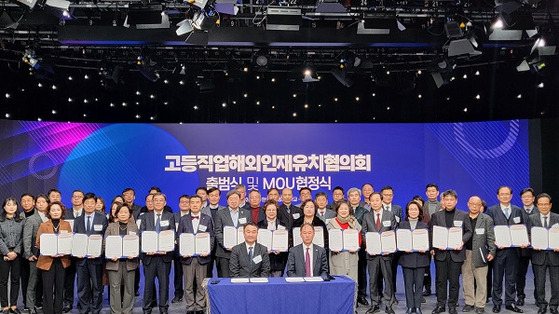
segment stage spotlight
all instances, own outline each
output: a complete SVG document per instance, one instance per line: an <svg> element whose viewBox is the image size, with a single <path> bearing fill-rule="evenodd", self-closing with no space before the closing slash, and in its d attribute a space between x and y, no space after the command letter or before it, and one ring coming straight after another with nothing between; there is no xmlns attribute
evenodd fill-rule
<svg viewBox="0 0 559 314"><path fill-rule="evenodd" d="M344 69L337 68L333 68L331 73L343 86L348 87L348 88L352 86L354 82L353 81L348 75L347 71Z"/></svg>
<svg viewBox="0 0 559 314"><path fill-rule="evenodd" d="M302 82L307 83L311 83L319 81L319 79L312 76L314 75L312 70L308 68L306 69L305 69L303 73L304 75Z"/></svg>
<svg viewBox="0 0 559 314"><path fill-rule="evenodd" d="M31 69L39 69L41 65L40 64L40 60L35 56L35 52L31 49L26 49L22 58L23 61L31 66Z"/></svg>
<svg viewBox="0 0 559 314"><path fill-rule="evenodd" d="M270 63L270 55L268 50L266 49L261 49L255 53L252 58L252 61L254 65L255 65L257 70L260 69L264 69L268 67Z"/></svg>
<svg viewBox="0 0 559 314"><path fill-rule="evenodd" d="M177 27L176 33L179 37L180 36L191 33L194 29L192 24L192 20L188 19L185 19L177 23L178 29Z"/></svg>

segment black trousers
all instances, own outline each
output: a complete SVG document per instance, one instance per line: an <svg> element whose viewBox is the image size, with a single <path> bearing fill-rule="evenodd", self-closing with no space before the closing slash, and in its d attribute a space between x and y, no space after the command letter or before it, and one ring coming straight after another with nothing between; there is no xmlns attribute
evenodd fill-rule
<svg viewBox="0 0 559 314"><path fill-rule="evenodd" d="M406 301L406 308L421 308L422 291L424 278L425 268L422 267L418 268L410 268L402 267L404 281Z"/></svg>
<svg viewBox="0 0 559 314"><path fill-rule="evenodd" d="M524 298L526 297L525 290L524 292L526 285L526 276L531 259L531 257L529 256L520 256L518 262L518 269L516 279L516 294L517 298ZM537 295L535 294L534 296L536 300L537 299ZM535 285L535 276L534 278L534 287ZM534 272L533 268L532 266L532 271Z"/></svg>
<svg viewBox="0 0 559 314"><path fill-rule="evenodd" d="M546 277L546 273L548 270L551 286L551 298L549 302L550 308L557 309L559 302L559 266L552 266L548 257L543 265L532 265L535 276L535 283L536 305L539 307L547 306L548 303L545 299L546 292L545 289Z"/></svg>
<svg viewBox="0 0 559 314"><path fill-rule="evenodd" d="M367 255L365 247L363 244L361 248L358 252L358 259L359 257L358 264L358 296L361 297L366 297L367 283Z"/></svg>
<svg viewBox="0 0 559 314"><path fill-rule="evenodd" d="M65 304L70 305L68 306L73 307L74 297L74 293L76 274L76 259L72 257L70 266L65 269L65 277L63 299Z"/></svg>
<svg viewBox="0 0 559 314"><path fill-rule="evenodd" d="M229 258L221 257L217 257L218 273L221 271L221 274L218 274L218 277L222 278L220 277L226 278L231 277L229 266Z"/></svg>
<svg viewBox="0 0 559 314"><path fill-rule="evenodd" d="M180 256L176 256L173 261L174 267L174 297L177 298L183 298L184 293L183 282L183 274L182 265L180 261Z"/></svg>
<svg viewBox="0 0 559 314"><path fill-rule="evenodd" d="M430 292L431 290L431 280L432 282L431 275L431 269L430 264L428 268L427 266L425 269L423 283L425 290Z"/></svg>
<svg viewBox="0 0 559 314"><path fill-rule="evenodd" d="M492 296L492 292L493 274L493 259L492 261L488 261L488 265L487 282L487 298L491 297Z"/></svg>
<svg viewBox="0 0 559 314"><path fill-rule="evenodd" d="M437 306L444 306L448 302L448 307L456 307L458 302L459 288L460 286L459 279L463 262L454 262L451 257L449 252L446 252L447 255L445 261L437 261L435 258L436 276L436 286ZM448 297L446 296L448 291Z"/></svg>
<svg viewBox="0 0 559 314"><path fill-rule="evenodd" d="M165 262L162 256L152 256L149 266L144 264L144 274L145 278L144 289L144 303L143 308L145 312L151 310L151 304L155 295L154 283L156 277L158 281L159 295L159 309L167 311L168 310L169 280L171 266L171 262Z"/></svg>
<svg viewBox="0 0 559 314"><path fill-rule="evenodd" d="M510 305L515 303L516 289L516 275L519 256L518 252L516 248L504 248L506 249L499 250L494 260L493 275L493 287L492 300L494 305L502 306L503 276L505 280L505 305Z"/></svg>
<svg viewBox="0 0 559 314"><path fill-rule="evenodd" d="M27 291L30 273L30 261L24 258L20 258L20 267L21 285L21 289L23 301L24 308L27 308Z"/></svg>
<svg viewBox="0 0 559 314"><path fill-rule="evenodd" d="M4 261L4 255L0 255L0 303L2 307L17 306L17 300L19 292L20 269L21 265L21 259L19 255L12 261ZM10 277L10 295L8 301L8 277Z"/></svg>
<svg viewBox="0 0 559 314"><path fill-rule="evenodd" d="M83 264L77 265L78 287L78 311L83 314L91 313L96 314L100 313L102 306L103 292L104 288L102 282L103 264L96 261L86 259Z"/></svg>
<svg viewBox="0 0 559 314"><path fill-rule="evenodd" d="M61 262L60 258L54 258L50 269L46 271L42 269L43 293L43 314L61 314L63 306L63 295L65 279L65 270Z"/></svg>

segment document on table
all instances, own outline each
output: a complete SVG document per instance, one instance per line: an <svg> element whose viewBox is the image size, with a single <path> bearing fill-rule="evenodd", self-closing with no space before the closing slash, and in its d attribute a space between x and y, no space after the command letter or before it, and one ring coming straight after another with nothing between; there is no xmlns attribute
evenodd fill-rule
<svg viewBox="0 0 559 314"><path fill-rule="evenodd" d="M110 259L116 258L120 258L124 255L122 253L123 245L123 241L121 236L119 235L110 235L105 238L105 258Z"/></svg>
<svg viewBox="0 0 559 314"><path fill-rule="evenodd" d="M329 249L332 251L342 251L344 248L343 233L341 229L333 229L329 230Z"/></svg>
<svg viewBox="0 0 559 314"><path fill-rule="evenodd" d="M314 227L315 231L315 234L313 240L313 244L323 247L325 246L324 241L324 232L323 227L317 226Z"/></svg>
<svg viewBox="0 0 559 314"><path fill-rule="evenodd" d="M381 233L381 239L382 253L391 253L396 252L396 239L395 232L392 230L388 230L390 231L385 231Z"/></svg>
<svg viewBox="0 0 559 314"><path fill-rule="evenodd" d="M462 228L460 227L450 227L448 231L448 238L447 243L448 249L456 249L461 248L463 244L462 241L463 235Z"/></svg>
<svg viewBox="0 0 559 314"><path fill-rule="evenodd" d="M447 244L448 236L448 230L446 227L438 226L433 226L433 231L432 229L433 235L433 240L432 246L435 248L442 250L446 250L448 246Z"/></svg>
<svg viewBox="0 0 559 314"><path fill-rule="evenodd" d="M321 282L325 280L321 277L314 276L312 277L304 277L304 280L307 282Z"/></svg>
<svg viewBox="0 0 559 314"><path fill-rule="evenodd" d="M251 279L250 277L250 282L253 283L268 283L268 278L264 277L252 277Z"/></svg>
<svg viewBox="0 0 559 314"><path fill-rule="evenodd" d="M75 233L73 237L72 252L72 256L83 257L87 256L88 244L88 238L86 234Z"/></svg>
<svg viewBox="0 0 559 314"><path fill-rule="evenodd" d="M196 250L195 235L190 233L181 233L179 237L179 252L180 256L192 256L195 254Z"/></svg>
<svg viewBox="0 0 559 314"><path fill-rule="evenodd" d="M158 235L158 251L161 252L167 252L174 251L175 245L175 234L174 230L164 230L166 231L161 231Z"/></svg>
<svg viewBox="0 0 559 314"><path fill-rule="evenodd" d="M289 235L288 231L284 229L282 230L278 229L273 231L272 247L272 251L283 252L287 252L289 248L288 243Z"/></svg>
<svg viewBox="0 0 559 314"><path fill-rule="evenodd" d="M366 251L371 255L377 255L381 253L382 252L382 248L380 238L380 234L376 232L367 232L365 236L366 244Z"/></svg>
<svg viewBox="0 0 559 314"><path fill-rule="evenodd" d="M529 246L530 242L529 240L526 226L521 224L516 224L509 227L510 231L511 241L512 246Z"/></svg>
<svg viewBox="0 0 559 314"><path fill-rule="evenodd" d="M531 244L534 249L544 250L548 250L549 248L549 234L547 229L542 227L532 227L531 232Z"/></svg>
<svg viewBox="0 0 559 314"><path fill-rule="evenodd" d="M142 248L142 252L149 253L154 253L158 251L158 236L156 232L154 231L144 231L141 238L142 240L141 246Z"/></svg>
<svg viewBox="0 0 559 314"><path fill-rule="evenodd" d="M416 251L428 251L430 247L429 246L429 237L428 230L426 229L416 229L412 232L413 242L413 250Z"/></svg>
<svg viewBox="0 0 559 314"><path fill-rule="evenodd" d="M497 248L498 247L511 247L512 245L511 237L510 233L509 226L505 225L496 225L498 226L494 226L495 240Z"/></svg>
<svg viewBox="0 0 559 314"><path fill-rule="evenodd" d="M92 257L97 257L101 255L102 251L102 246L103 240L102 236L98 234L93 234L95 235L91 235L88 237L87 254L85 255Z"/></svg>
<svg viewBox="0 0 559 314"><path fill-rule="evenodd" d="M231 278L231 283L249 283L250 279L248 278Z"/></svg>
<svg viewBox="0 0 559 314"><path fill-rule="evenodd" d="M559 228L555 227L553 227L548 230L549 235L549 239L548 241L549 249L553 250L555 249L559 249Z"/></svg>
<svg viewBox="0 0 559 314"><path fill-rule="evenodd" d="M396 231L397 247L398 251L400 251L409 252L413 250L412 233L413 232L409 229L399 229Z"/></svg>
<svg viewBox="0 0 559 314"><path fill-rule="evenodd" d="M293 229L292 227L293 241L293 246L296 246L302 243L302 239L300 233L300 227L294 227Z"/></svg>
<svg viewBox="0 0 559 314"><path fill-rule="evenodd" d="M210 240L211 238L209 233L203 232L201 232L196 234L195 239L195 244L196 248L195 253L197 255L210 255L211 253L211 244Z"/></svg>
<svg viewBox="0 0 559 314"><path fill-rule="evenodd" d="M140 245L139 243L140 241L138 236L134 234L128 234L130 235L125 235L122 240L122 255L126 257L137 257L139 254Z"/></svg>
<svg viewBox="0 0 559 314"><path fill-rule="evenodd" d="M58 251L58 238L56 234L52 233L44 233L40 235L40 254L46 256L53 256L57 255Z"/></svg>
<svg viewBox="0 0 559 314"><path fill-rule="evenodd" d="M288 282L293 283L297 283L304 282L305 281L304 277L285 277L285 281Z"/></svg>
<svg viewBox="0 0 559 314"><path fill-rule="evenodd" d="M72 251L73 235L72 233L62 233L58 234L58 254L61 255L70 255Z"/></svg>
<svg viewBox="0 0 559 314"><path fill-rule="evenodd" d="M359 250L360 246L359 245L359 238L362 234L360 232L354 229L344 229L343 232L343 249L347 251L355 251Z"/></svg>
<svg viewBox="0 0 559 314"><path fill-rule="evenodd" d="M267 251L271 251L272 247L272 235L273 237L272 230L270 230L262 228L258 230L257 241L259 243L266 247Z"/></svg>

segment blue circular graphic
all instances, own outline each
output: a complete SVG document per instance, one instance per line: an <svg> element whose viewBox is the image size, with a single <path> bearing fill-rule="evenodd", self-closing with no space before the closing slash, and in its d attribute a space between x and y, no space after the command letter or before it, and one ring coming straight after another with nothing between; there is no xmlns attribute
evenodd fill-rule
<svg viewBox="0 0 559 314"><path fill-rule="evenodd" d="M136 190L136 203L142 205L150 187L158 185L167 196L167 204L174 208L178 208L178 197L183 194L194 194L195 190L199 185L198 173L168 172L164 169L170 165L165 155L188 155L186 148L174 137L165 131L155 126L146 124L114 124L102 128L92 133L77 145L68 156L60 172L58 187L62 193L63 201L67 206L71 206L71 194L73 190L79 189L85 192L92 192L104 198L108 208L110 200L116 195L121 194L124 188L131 187Z"/></svg>

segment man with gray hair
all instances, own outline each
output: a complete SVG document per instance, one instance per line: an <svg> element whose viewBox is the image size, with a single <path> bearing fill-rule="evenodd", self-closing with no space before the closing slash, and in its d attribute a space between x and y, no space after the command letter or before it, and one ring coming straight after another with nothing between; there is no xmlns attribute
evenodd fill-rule
<svg viewBox="0 0 559 314"><path fill-rule="evenodd" d="M240 193L240 202L239 207L248 210L250 210L250 206L246 201L246 194L247 196L246 190L246 186L243 184L238 184L235 186L235 190Z"/></svg>
<svg viewBox="0 0 559 314"><path fill-rule="evenodd" d="M226 226L231 226L236 228L241 227L252 221L250 210L246 210L239 207L241 200L241 193L236 190L232 190L227 193L227 201L228 207L218 210L215 219L215 237L217 240L217 247L216 252L218 273L218 277L231 277L229 263L232 247L228 248L224 247L224 239L223 228Z"/></svg>

